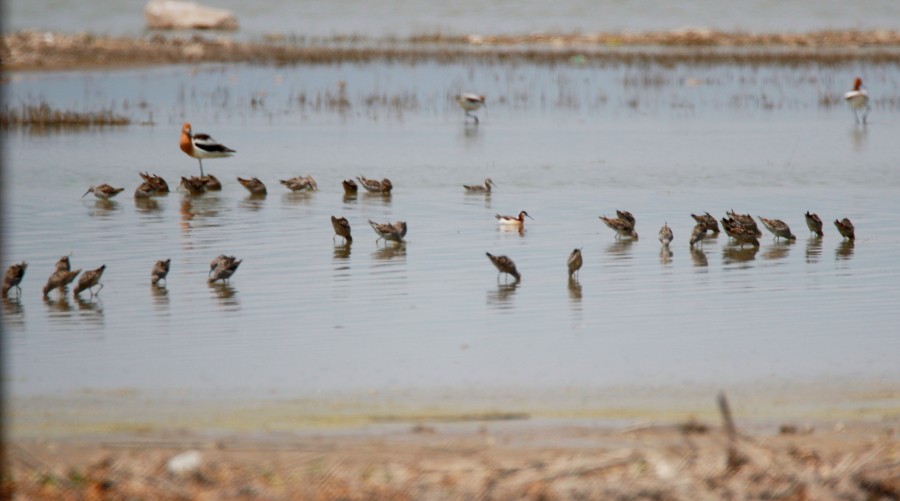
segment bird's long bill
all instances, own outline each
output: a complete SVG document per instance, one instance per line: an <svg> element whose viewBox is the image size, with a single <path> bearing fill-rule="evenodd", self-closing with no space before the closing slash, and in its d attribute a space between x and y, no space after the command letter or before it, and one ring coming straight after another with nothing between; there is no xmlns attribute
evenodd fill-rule
<svg viewBox="0 0 900 501"><path fill-rule="evenodd" d="M82 196L83 199L88 193L91 193L92 189L92 188L88 189Z"/></svg>
<svg viewBox="0 0 900 501"><path fill-rule="evenodd" d="M525 216L533 220L535 219L526 213Z"/></svg>

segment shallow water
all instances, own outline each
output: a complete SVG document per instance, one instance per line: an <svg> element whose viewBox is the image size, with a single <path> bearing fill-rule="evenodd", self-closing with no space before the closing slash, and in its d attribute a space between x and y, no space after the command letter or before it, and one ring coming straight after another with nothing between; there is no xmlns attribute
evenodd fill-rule
<svg viewBox="0 0 900 501"><path fill-rule="evenodd" d="M121 388L156 391L317 392L340 390L543 388L826 382L898 382L897 256L900 251L900 172L896 168L900 113L890 93L899 86L896 68L602 68L379 64L283 68L244 66L172 67L130 71L12 75L5 90L11 104L41 101L88 110L106 106L151 124L99 130L5 132L4 265L25 259L29 262L21 298L3 302L7 387L14 397ZM144 170L162 175L174 187L181 175L196 175L198 165L175 147L182 120L239 151L234 158L209 160L203 165L223 181L224 190L196 197L177 192L142 203L130 197ZM765 234L757 251L730 246L724 234L692 251L687 244L695 213L708 210L720 218L728 208L787 221L799 239L781 244ZM39 292L59 256L70 253L75 268L107 267L100 296L42 300ZM869 127L855 126L849 110L822 97L839 94L858 71L864 71L874 97ZM343 199L340 180L359 175L393 180L394 195ZM471 87L492 96L478 126L465 122L449 95ZM597 217L627 208L636 215L639 241L618 241ZM206 285L209 260L224 252L245 260L228 285ZM366 220L409 222L406 245L378 245ZM485 251L512 256L524 276L520 284L499 281ZM523 233L497 230L493 216L525 210L533 216ZM309 173L316 177L319 193L290 194L276 180ZM355 239L349 248L332 241L331 214L349 218ZM109 203L81 196L89 185L104 182L127 189ZM148 277L155 259L173 259L166 289L151 288ZM585 263L577 283L566 280L565 259L574 247L583 248ZM827 222L825 239L809 239L802 215L811 209ZM267 198L252 198L234 179L258 175L269 187ZM842 241L829 221L850 217L858 230L855 245ZM466 195L461 186L489 177L498 185L490 197ZM676 233L670 255L662 252L655 234L665 221ZM339 81L346 81L345 105L335 104Z"/></svg>

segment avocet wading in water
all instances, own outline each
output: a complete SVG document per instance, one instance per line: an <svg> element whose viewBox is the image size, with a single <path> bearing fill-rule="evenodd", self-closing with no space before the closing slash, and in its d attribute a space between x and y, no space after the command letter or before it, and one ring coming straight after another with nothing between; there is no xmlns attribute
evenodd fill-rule
<svg viewBox="0 0 900 501"><path fill-rule="evenodd" d="M473 113L481 108L486 106L486 99L484 95L480 95L473 93L464 93L456 96L456 100L459 106L465 111L465 115L467 119L471 116L475 123L479 123L479 118Z"/></svg>
<svg viewBox="0 0 900 501"><path fill-rule="evenodd" d="M867 92L863 86L861 78L857 77L854 82L854 86L852 90L845 93L844 98L853 111L857 125L861 122L858 114L858 110L862 110L862 124L865 125L868 111L869 109L868 103L869 99Z"/></svg>
<svg viewBox="0 0 900 501"><path fill-rule="evenodd" d="M207 158L220 158L232 156L236 151L225 146L214 140L211 136L201 133L192 133L191 123L184 123L182 130L179 144L182 151L193 158L197 158L200 166L200 175L204 176L202 164L202 159Z"/></svg>

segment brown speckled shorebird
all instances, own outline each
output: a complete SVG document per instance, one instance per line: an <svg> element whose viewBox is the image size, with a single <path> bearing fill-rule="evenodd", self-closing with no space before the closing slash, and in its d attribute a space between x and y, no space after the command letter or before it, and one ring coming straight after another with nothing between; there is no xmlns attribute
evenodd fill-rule
<svg viewBox="0 0 900 501"><path fill-rule="evenodd" d="M59 289L61 294L65 296L65 289L77 276L82 271L79 269L72 271L57 269L49 278L43 289L43 297L47 298L50 292L54 289Z"/></svg>
<svg viewBox="0 0 900 501"><path fill-rule="evenodd" d="M570 279L573 275L577 276L583 264L583 259L581 249L575 248L570 254L568 258L567 263L568 272Z"/></svg>
<svg viewBox="0 0 900 501"><path fill-rule="evenodd" d="M381 181L378 181L373 179L369 179L363 176L358 176L357 179L366 190L371 193L376 193L389 194L392 190L393 186L391 181L386 178Z"/></svg>
<svg viewBox="0 0 900 501"><path fill-rule="evenodd" d="M280 180L279 183L285 186L292 191L317 191L317 184L311 175L307 176L297 176L284 180Z"/></svg>
<svg viewBox="0 0 900 501"><path fill-rule="evenodd" d="M27 262L23 261L23 262L11 265L7 270L5 274L2 286L2 297L6 297L10 289L15 288L17 291L17 295L21 296L21 289L20 284L27 268Z"/></svg>
<svg viewBox="0 0 900 501"><path fill-rule="evenodd" d="M108 184L103 184L96 186L91 186L84 194L82 198L89 193L93 193L95 197L99 199L106 200L112 198L124 190L124 188L115 188Z"/></svg>
<svg viewBox="0 0 900 501"><path fill-rule="evenodd" d="M689 243L692 248L696 243L701 243L706 233L709 225L705 222L698 222L694 227L692 231Z"/></svg>
<svg viewBox="0 0 900 501"><path fill-rule="evenodd" d="M220 267L227 267L236 261L235 256L219 255L211 261L208 276L209 278L215 270Z"/></svg>
<svg viewBox="0 0 900 501"><path fill-rule="evenodd" d="M808 227L810 231L815 234L820 238L824 236L823 227L823 222L817 214L807 211L805 214L805 220Z"/></svg>
<svg viewBox="0 0 900 501"><path fill-rule="evenodd" d="M463 185L463 186L467 193L480 194L487 194L491 193L492 187L497 187L490 178L486 178L483 185Z"/></svg>
<svg viewBox="0 0 900 501"><path fill-rule="evenodd" d="M165 280L167 284L167 275L169 271L170 267L170 263L171 259L164 260L158 260L153 267L151 273L151 285L159 285L159 282Z"/></svg>
<svg viewBox="0 0 900 501"><path fill-rule="evenodd" d="M834 224L844 239L855 240L855 229L852 223L847 217L842 220L835 220Z"/></svg>
<svg viewBox="0 0 900 501"><path fill-rule="evenodd" d="M634 223L626 219L620 217L614 218L603 216L598 217L603 221L605 225L612 229L616 232L616 239L623 237L629 237L627 238L637 239L638 235L634 229Z"/></svg>
<svg viewBox="0 0 900 501"><path fill-rule="evenodd" d="M709 231L717 235L720 231L718 223L715 217L714 217L708 212L703 213L705 214L699 215L691 214L691 217L699 224L703 225L705 231Z"/></svg>
<svg viewBox="0 0 900 501"><path fill-rule="evenodd" d="M142 182L135 190L134 194L134 198L143 199L149 198L157 193L151 185L147 182Z"/></svg>
<svg viewBox="0 0 900 501"><path fill-rule="evenodd" d="M73 295L78 296L83 290L88 290L91 297L99 293L103 286L99 281L106 267L105 264L96 269L87 271L81 275L77 284L73 290ZM93 287L98 286L99 284L99 289L95 292L93 291Z"/></svg>
<svg viewBox="0 0 900 501"><path fill-rule="evenodd" d="M331 221L336 235L333 238L333 242L337 236L341 236L345 241L348 244L352 243L351 228L348 220L344 217L337 218L336 216L331 216Z"/></svg>
<svg viewBox="0 0 900 501"><path fill-rule="evenodd" d="M188 155L198 160L200 168L200 175L204 176L202 164L202 159L207 158L219 158L232 156L236 151L225 146L219 143L207 134L199 133L193 134L190 123L184 123L182 129L179 144L181 150Z"/></svg>
<svg viewBox="0 0 900 501"><path fill-rule="evenodd" d="M788 225L784 221L776 219L769 219L759 216L757 216L762 223L766 228L769 231L775 236L775 239L782 238L791 241L796 240L796 236L793 235Z"/></svg>
<svg viewBox="0 0 900 501"><path fill-rule="evenodd" d="M659 240L663 246L668 247L674 237L672 230L668 226L665 222L664 225L660 230L658 236Z"/></svg>
<svg viewBox="0 0 900 501"><path fill-rule="evenodd" d="M748 227L740 223L733 218L723 218L721 221L722 227L726 234L742 247L745 244L750 244L754 247L759 247L759 242L754 231Z"/></svg>
<svg viewBox="0 0 900 501"><path fill-rule="evenodd" d="M499 282L500 275L505 273L514 277L516 281L520 281L521 276L517 269L515 264L512 259L505 255L497 256L493 255L486 251L486 255L497 269L498 273L497 278Z"/></svg>
<svg viewBox="0 0 900 501"><path fill-rule="evenodd" d="M356 195L358 192L358 185L352 179L342 180L342 186L344 190L345 195Z"/></svg>
<svg viewBox="0 0 900 501"><path fill-rule="evenodd" d="M55 265L55 271L70 271L71 269L70 261L69 256L61 256Z"/></svg>
<svg viewBox="0 0 900 501"><path fill-rule="evenodd" d="M222 191L222 185L220 180L211 174L207 174L198 178L203 181L205 185L207 191Z"/></svg>
<svg viewBox="0 0 900 501"><path fill-rule="evenodd" d="M754 235L758 237L763 235L759 229L754 219L750 214L738 214L732 209L731 211L727 211L726 215L731 217L736 223L752 231Z"/></svg>
<svg viewBox="0 0 900 501"><path fill-rule="evenodd" d="M375 221L369 220L370 225L379 237L376 241L376 243L380 240L402 242L407 232L407 223L404 221L397 221L393 223L376 223Z"/></svg>
<svg viewBox="0 0 900 501"><path fill-rule="evenodd" d="M170 190L167 182L161 177L155 174L150 174L146 172L139 172L140 177L143 179L143 182L148 184L152 190L156 193L168 193Z"/></svg>
<svg viewBox="0 0 900 501"><path fill-rule="evenodd" d="M226 283L228 282L231 276L235 273L242 261L234 259L234 257L220 256L213 261L215 262L220 258L226 258L223 260L219 261L216 267L211 272L207 282L211 284L219 280L221 280Z"/></svg>
<svg viewBox="0 0 900 501"><path fill-rule="evenodd" d="M180 186L184 188L190 195L199 195L205 193L207 190L207 181L199 177L186 177L182 176Z"/></svg>
<svg viewBox="0 0 900 501"><path fill-rule="evenodd" d="M265 184L256 177L248 179L237 177L237 179L241 185L245 187L252 195L263 195L267 194L267 190Z"/></svg>

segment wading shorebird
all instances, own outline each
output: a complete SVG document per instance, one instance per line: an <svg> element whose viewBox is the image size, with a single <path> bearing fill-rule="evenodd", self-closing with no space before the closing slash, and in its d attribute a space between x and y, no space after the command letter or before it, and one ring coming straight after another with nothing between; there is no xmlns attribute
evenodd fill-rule
<svg viewBox="0 0 900 501"><path fill-rule="evenodd" d="M267 195L267 190L265 184L256 177L248 179L237 177L237 179L241 185L245 187L252 195Z"/></svg>
<svg viewBox="0 0 900 501"><path fill-rule="evenodd" d="M805 220L810 232L814 233L820 238L824 236L823 229L823 222L817 214L807 211L805 214Z"/></svg>
<svg viewBox="0 0 900 501"><path fill-rule="evenodd" d="M637 239L638 235L634 230L634 223L621 217L615 218L611 218L604 216L599 216L600 219L610 228L616 232L616 239L623 237L629 237L627 238Z"/></svg>
<svg viewBox="0 0 900 501"><path fill-rule="evenodd" d="M205 183L206 191L222 191L222 185L218 178L211 174L207 174L198 178Z"/></svg>
<svg viewBox="0 0 900 501"><path fill-rule="evenodd" d="M106 200L112 198L124 190L124 188L115 188L110 185L106 184L102 184L97 186L91 186L84 194L82 198L89 193L93 193L96 198Z"/></svg>
<svg viewBox="0 0 900 501"><path fill-rule="evenodd" d="M317 191L317 184L311 175L308 176L297 176L284 180L280 180L279 183L285 186L292 191Z"/></svg>
<svg viewBox="0 0 900 501"><path fill-rule="evenodd" d="M6 297L10 289L15 288L17 291L17 295L21 296L21 289L20 284L27 268L27 262L23 261L23 262L11 265L7 270L5 274L2 286L2 293L0 297Z"/></svg>
<svg viewBox="0 0 900 501"><path fill-rule="evenodd" d="M182 176L180 186L184 188L190 195L199 195L205 193L207 190L207 181L200 177L191 177L189 178Z"/></svg>
<svg viewBox="0 0 900 501"><path fill-rule="evenodd" d="M220 267L227 267L234 263L236 260L235 256L219 255L211 261L208 276L209 278L215 270Z"/></svg>
<svg viewBox="0 0 900 501"><path fill-rule="evenodd" d="M570 254L567 261L567 265L569 277L577 276L583 264L583 259L581 249L575 248Z"/></svg>
<svg viewBox="0 0 900 501"><path fill-rule="evenodd" d="M753 217L749 214L738 214L732 209L731 211L727 211L725 215L729 216L738 224L753 232L754 235L758 237L762 236L762 232L759 229Z"/></svg>
<svg viewBox="0 0 900 501"><path fill-rule="evenodd" d="M473 118L475 123L479 123L479 118L473 113L482 107L486 107L486 99L484 95L480 95L473 93L464 93L455 97L458 104L465 112L466 120L470 117Z"/></svg>
<svg viewBox="0 0 900 501"><path fill-rule="evenodd" d="M55 265L55 271L70 271L71 269L70 261L69 256L61 256Z"/></svg>
<svg viewBox="0 0 900 501"><path fill-rule="evenodd" d="M784 221L776 219L769 219L759 216L757 216L762 223L766 228L769 231L775 236L775 239L781 238L792 241L796 240L796 236L793 235L788 225Z"/></svg>
<svg viewBox="0 0 900 501"><path fill-rule="evenodd" d="M463 186L467 193L474 193L478 194L483 193L491 194L492 187L496 186L490 178L486 178L483 185L463 185Z"/></svg>
<svg viewBox="0 0 900 501"><path fill-rule="evenodd" d="M702 240L705 235L708 228L707 223L703 222L698 222L693 228L689 242L690 246L693 248L698 242L702 243Z"/></svg>
<svg viewBox="0 0 900 501"><path fill-rule="evenodd" d="M397 221L391 224L387 223L377 223L372 220L368 220L370 225L379 237L376 241L376 243L380 240L402 242L407 232L407 223L404 221Z"/></svg>
<svg viewBox="0 0 900 501"><path fill-rule="evenodd" d="M516 267L515 263L509 257L504 255L498 256L493 255L486 251L487 256L493 264L498 270L497 280L499 281L500 276L505 273L514 277L516 281L520 281L521 276Z"/></svg>
<svg viewBox="0 0 900 501"><path fill-rule="evenodd" d="M704 231L710 231L715 234L718 234L720 231L718 223L715 217L714 217L708 212L703 213L705 214L699 215L691 214L691 217L699 224L704 224Z"/></svg>
<svg viewBox="0 0 900 501"><path fill-rule="evenodd" d="M497 224L503 226L512 226L517 227L524 228L525 217L535 220L525 211L523 210L516 216L504 215L496 214L495 219L497 220Z"/></svg>
<svg viewBox="0 0 900 501"><path fill-rule="evenodd" d="M212 269L209 277L208 278L208 283L211 284L219 280L228 283L231 276L235 273L242 261L243 260L237 260L232 256L219 256L213 261L214 263L221 258L226 258L219 261L216 267Z"/></svg>
<svg viewBox="0 0 900 501"><path fill-rule="evenodd" d="M147 182L142 182L136 189L134 193L134 198L148 198L157 193L151 185Z"/></svg>
<svg viewBox="0 0 900 501"><path fill-rule="evenodd" d="M724 218L721 220L723 231L743 248L743 244L750 244L754 247L759 247L759 242L754 231L748 227L743 225L733 218Z"/></svg>
<svg viewBox="0 0 900 501"><path fill-rule="evenodd" d="M65 289L76 277L81 271L80 269L72 271L57 269L49 278L43 289L43 297L47 298L50 292L54 289L59 289L61 294L65 295L66 290Z"/></svg>
<svg viewBox="0 0 900 501"><path fill-rule="evenodd" d="M155 174L150 174L146 172L139 172L139 174L145 183L147 183L153 190L158 193L166 193L170 191L167 182L161 177Z"/></svg>
<svg viewBox="0 0 900 501"><path fill-rule="evenodd" d="M164 260L158 260L154 265L151 271L151 285L159 285L159 281L165 280L167 285L167 275L169 271L170 267L170 263L171 259Z"/></svg>
<svg viewBox="0 0 900 501"><path fill-rule="evenodd" d="M341 236L345 241L348 244L352 243L351 228L348 220L344 217L338 218L334 216L331 216L331 220L335 233L335 237L333 237L333 242L337 236Z"/></svg>
<svg viewBox="0 0 900 501"><path fill-rule="evenodd" d="M82 291L87 290L90 292L90 296L92 297L97 294L102 290L103 286L99 281L106 267L105 264L96 269L87 271L79 278L78 283L73 290L74 296L78 296ZM99 288L96 293L93 291L93 287L98 286L99 284Z"/></svg>
<svg viewBox="0 0 900 501"><path fill-rule="evenodd" d="M392 182L386 178L381 181L367 178L363 176L358 176L357 179L368 192L373 193L378 193L389 194L393 187Z"/></svg>
<svg viewBox="0 0 900 501"><path fill-rule="evenodd" d="M847 217L842 220L835 220L834 224L844 239L855 240L855 229L852 223Z"/></svg>
<svg viewBox="0 0 900 501"><path fill-rule="evenodd" d="M202 159L207 158L219 158L232 156L236 151L221 144L208 135L202 133L192 134L191 123L184 123L181 134L179 144L182 151L193 158L198 159L200 170L200 176L204 175L202 164Z"/></svg>
<svg viewBox="0 0 900 501"><path fill-rule="evenodd" d="M666 221L663 227L659 230L658 238L664 247L668 247L671 242L674 238L672 230L668 226Z"/></svg>
<svg viewBox="0 0 900 501"><path fill-rule="evenodd" d="M342 186L344 190L345 195L356 195L358 191L358 185L352 179L342 180Z"/></svg>
<svg viewBox="0 0 900 501"><path fill-rule="evenodd" d="M860 120L857 112L862 109L862 124L865 125L869 106L868 107L869 98L867 92L863 86L861 78L857 77L854 81L854 85L852 90L845 93L844 98L852 110L857 124L859 124Z"/></svg>

